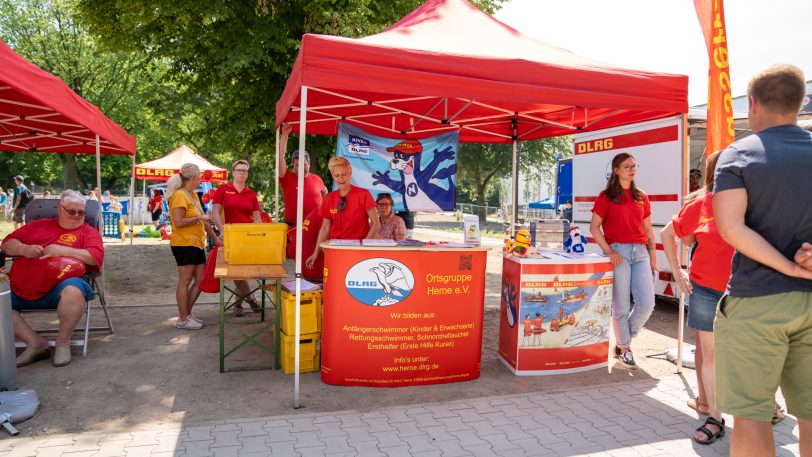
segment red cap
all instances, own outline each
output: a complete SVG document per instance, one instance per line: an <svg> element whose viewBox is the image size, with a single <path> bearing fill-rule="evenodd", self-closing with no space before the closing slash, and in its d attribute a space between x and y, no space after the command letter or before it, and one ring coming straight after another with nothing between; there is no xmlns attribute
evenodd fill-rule
<svg viewBox="0 0 812 457"><path fill-rule="evenodd" d="M404 154L413 154L422 153L423 151L422 145L419 140L405 140L392 147L387 148L387 152L400 152Z"/></svg>

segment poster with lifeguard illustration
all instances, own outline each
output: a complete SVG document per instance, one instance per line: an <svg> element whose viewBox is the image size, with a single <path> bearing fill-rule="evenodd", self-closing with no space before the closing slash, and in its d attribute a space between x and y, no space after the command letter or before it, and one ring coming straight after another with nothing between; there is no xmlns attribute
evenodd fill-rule
<svg viewBox="0 0 812 457"><path fill-rule="evenodd" d="M611 315L613 269L607 258L599 257L586 257L576 260L521 259L509 256L504 259L503 272L502 315L500 321L500 339L499 358L517 375L570 373L606 366Z"/></svg>

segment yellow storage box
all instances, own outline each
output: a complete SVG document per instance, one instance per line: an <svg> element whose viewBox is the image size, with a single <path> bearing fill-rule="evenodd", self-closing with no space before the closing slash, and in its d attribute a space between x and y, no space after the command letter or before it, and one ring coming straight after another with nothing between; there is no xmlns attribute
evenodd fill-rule
<svg viewBox="0 0 812 457"><path fill-rule="evenodd" d="M302 292L301 297L301 313L300 334L316 333L321 331L322 301L322 290ZM288 291L283 287L281 290L281 328L282 332L292 335L295 329L295 293ZM271 294L275 294L276 284L269 284L266 288Z"/></svg>
<svg viewBox="0 0 812 457"><path fill-rule="evenodd" d="M253 264L282 264L285 258L287 234L287 225L283 223L264 223L260 224L243 223L239 224L224 224L224 259L230 264L236 265Z"/></svg>
<svg viewBox="0 0 812 457"><path fill-rule="evenodd" d="M320 333L313 333L309 334L300 334L300 365L299 363L300 372L314 372L320 370L320 343L321 345ZM295 339L293 335L288 335L282 332L281 337L282 342L281 347L281 359L282 368L285 374L292 374L294 371L294 347Z"/></svg>

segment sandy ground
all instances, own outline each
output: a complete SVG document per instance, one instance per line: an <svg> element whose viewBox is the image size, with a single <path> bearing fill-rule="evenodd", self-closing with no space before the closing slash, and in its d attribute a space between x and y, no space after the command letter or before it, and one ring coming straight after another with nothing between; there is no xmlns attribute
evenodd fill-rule
<svg viewBox="0 0 812 457"><path fill-rule="evenodd" d="M45 361L18 370L21 389L35 389L42 402L39 414L18 426L25 436L94 430L102 432L140 430L168 426L186 426L217 420L352 409L366 411L382 407L527 392L548 392L566 388L624 382L628 380L657 378L675 372L676 366L660 358L644 357L676 345L677 307L667 302L659 302L646 328L633 344L640 368L630 372L617 365L610 374L604 369L568 375L516 377L497 360L499 291L501 280L501 253L495 248L488 256L481 377L473 381L441 385L393 388L340 387L323 384L318 373L302 373L300 381L300 409L293 410L294 378L279 371L265 370L219 373L216 295L202 294L196 313L209 325L197 333L174 329L176 314L174 295L176 268L167 242L137 238L134 245L106 240L106 269L107 297L116 331L113 335L93 335L87 358L76 356L68 367L55 368ZM417 236L422 239L461 239L461 233L446 235L434 230L455 224L452 217L437 224L424 223L419 217ZM228 359L228 365L245 361L271 363L270 355L249 349ZM227 317L228 322L238 322L247 329L256 327L257 315L249 313L243 318ZM95 312L94 322L101 319L101 312ZM684 375L694 377L693 370L685 370Z"/></svg>

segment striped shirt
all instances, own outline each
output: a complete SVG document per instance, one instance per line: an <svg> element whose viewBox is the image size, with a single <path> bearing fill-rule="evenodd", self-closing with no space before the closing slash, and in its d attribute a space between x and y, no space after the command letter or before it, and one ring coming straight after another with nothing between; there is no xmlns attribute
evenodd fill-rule
<svg viewBox="0 0 812 457"><path fill-rule="evenodd" d="M388 218L380 217L380 227L377 238L380 239L392 239L397 241L405 238L406 229L404 220L393 213L391 213Z"/></svg>

